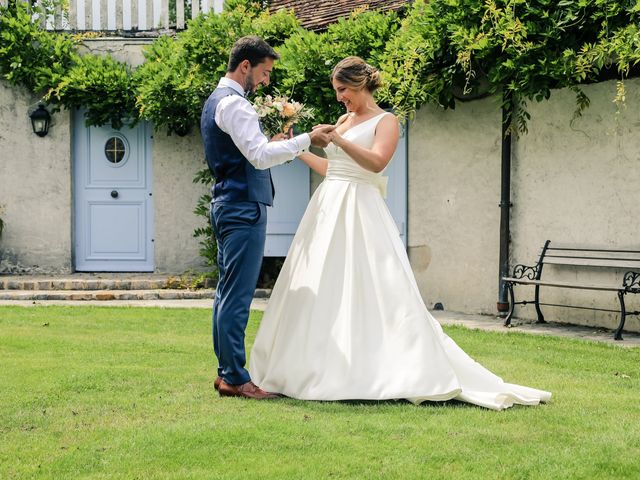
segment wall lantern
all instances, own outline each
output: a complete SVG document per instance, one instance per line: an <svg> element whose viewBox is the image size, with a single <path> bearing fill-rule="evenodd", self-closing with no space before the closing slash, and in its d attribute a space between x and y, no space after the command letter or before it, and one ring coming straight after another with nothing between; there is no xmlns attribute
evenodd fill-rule
<svg viewBox="0 0 640 480"><path fill-rule="evenodd" d="M46 109L42 103L39 103L38 108L29 115L31 120L33 131L37 136L43 137L47 135L50 123L51 117L50 113Z"/></svg>

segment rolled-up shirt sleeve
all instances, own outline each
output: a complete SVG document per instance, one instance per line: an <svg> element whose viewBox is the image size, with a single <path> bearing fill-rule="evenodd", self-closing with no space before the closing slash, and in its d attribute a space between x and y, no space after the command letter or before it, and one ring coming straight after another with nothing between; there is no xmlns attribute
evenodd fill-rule
<svg viewBox="0 0 640 480"><path fill-rule="evenodd" d="M259 117L249 102L243 97L236 95L231 95L219 101L215 114L215 120L220 129L231 136L234 143L251 164L257 169L263 170L283 163L292 159L309 148L310 144L310 138L307 132L290 139L272 142L261 132L259 124Z"/></svg>

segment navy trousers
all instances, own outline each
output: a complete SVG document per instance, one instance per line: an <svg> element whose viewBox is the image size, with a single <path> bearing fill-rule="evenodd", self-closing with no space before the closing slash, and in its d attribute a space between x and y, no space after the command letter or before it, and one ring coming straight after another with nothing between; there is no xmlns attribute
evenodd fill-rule
<svg viewBox="0 0 640 480"><path fill-rule="evenodd" d="M227 383L237 385L250 381L250 375L245 368L246 358L244 343L251 302L253 298L262 262L266 235L266 205L255 202L214 202L211 207L211 222L216 238L218 249L217 261L219 270L219 278L213 306L213 341L214 351L218 361L218 375Z"/></svg>

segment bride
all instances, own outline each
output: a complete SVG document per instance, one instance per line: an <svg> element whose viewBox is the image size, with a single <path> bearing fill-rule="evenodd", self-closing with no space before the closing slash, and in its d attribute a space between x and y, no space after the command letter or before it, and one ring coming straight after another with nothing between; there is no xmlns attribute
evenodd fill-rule
<svg viewBox="0 0 640 480"><path fill-rule="evenodd" d="M498 410L517 404L533 405L550 400L550 392L507 383L470 358L443 330L427 309L421 297L397 228L383 200L386 184L381 173L393 156L399 137L399 127L395 116L382 110L374 101L373 93L380 84L380 72L357 57L348 57L337 64L330 78L338 101L344 103L348 113L340 118L327 148L328 160L308 152L299 157L311 168L326 177L311 199L274 288L255 340L250 359L250 373L253 381L263 389L299 399L312 400L373 400L406 399L414 403L455 399Z"/></svg>

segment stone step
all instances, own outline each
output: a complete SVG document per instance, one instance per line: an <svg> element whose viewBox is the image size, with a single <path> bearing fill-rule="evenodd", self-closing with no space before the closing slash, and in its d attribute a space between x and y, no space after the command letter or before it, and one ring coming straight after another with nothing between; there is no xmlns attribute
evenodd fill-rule
<svg viewBox="0 0 640 480"><path fill-rule="evenodd" d="M205 283L200 276L189 274L180 275L125 273L77 273L69 275L47 276L10 275L0 276L0 301L79 301L188 300L213 299L215 292L215 283L209 278ZM257 289L254 294L254 298L265 299L270 296L271 291L267 289Z"/></svg>
<svg viewBox="0 0 640 480"><path fill-rule="evenodd" d="M216 291L212 289L200 289L196 290L176 289L110 290L105 289L101 290L0 290L0 300L61 300L86 301L135 300L165 300L198 299L212 299Z"/></svg>
<svg viewBox="0 0 640 480"><path fill-rule="evenodd" d="M99 301L122 300L183 300L214 299L215 289L148 289L146 290L0 290L0 301L23 301L36 300L43 301L47 300L64 301ZM254 299L268 299L271 293L271 289L256 289L254 293Z"/></svg>
<svg viewBox="0 0 640 480"><path fill-rule="evenodd" d="M185 289L191 286L191 279L187 277L155 274L142 275L138 274L73 274L75 275L46 277L32 276L0 276L0 292L10 290L33 291L72 291L119 290L147 290L170 289ZM215 286L209 278L204 287L211 288Z"/></svg>

